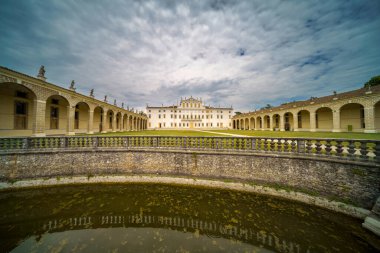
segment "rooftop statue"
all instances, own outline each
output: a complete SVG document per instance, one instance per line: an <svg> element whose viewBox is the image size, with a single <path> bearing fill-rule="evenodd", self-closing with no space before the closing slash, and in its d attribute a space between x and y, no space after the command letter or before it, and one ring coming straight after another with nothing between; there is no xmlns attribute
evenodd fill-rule
<svg viewBox="0 0 380 253"><path fill-rule="evenodd" d="M74 90L76 90L75 86L75 82L76 81L72 80L70 86L70 90L76 91Z"/></svg>
<svg viewBox="0 0 380 253"><path fill-rule="evenodd" d="M105 95L104 100L104 102L107 102L107 95Z"/></svg>
<svg viewBox="0 0 380 253"><path fill-rule="evenodd" d="M39 72L37 76L38 78L44 80L45 82L46 78L45 75L45 70L43 65L42 64L39 70Z"/></svg>
<svg viewBox="0 0 380 253"><path fill-rule="evenodd" d="M90 94L91 97L94 97L94 89L91 89Z"/></svg>

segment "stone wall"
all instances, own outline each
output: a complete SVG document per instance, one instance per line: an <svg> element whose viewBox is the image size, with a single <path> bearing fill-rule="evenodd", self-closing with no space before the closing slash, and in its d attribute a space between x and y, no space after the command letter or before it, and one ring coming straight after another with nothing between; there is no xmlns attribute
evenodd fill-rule
<svg viewBox="0 0 380 253"><path fill-rule="evenodd" d="M80 151L38 152L4 154L0 155L0 181L10 180L83 175L91 176L98 175L107 175L154 174L174 176L186 176L197 178L219 179L224 180L231 179L250 183L270 185L286 189L296 190L354 204L367 209L371 209L380 193L380 166L374 164L343 161L333 161L327 159L261 154L226 153L150 150L112 150Z"/></svg>

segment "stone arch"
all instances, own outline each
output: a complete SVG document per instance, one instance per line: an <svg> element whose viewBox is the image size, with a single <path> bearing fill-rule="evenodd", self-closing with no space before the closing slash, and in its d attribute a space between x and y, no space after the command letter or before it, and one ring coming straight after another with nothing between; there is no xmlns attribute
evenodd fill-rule
<svg viewBox="0 0 380 253"><path fill-rule="evenodd" d="M270 129L270 117L269 115L265 115L263 118L263 128L268 129Z"/></svg>
<svg viewBox="0 0 380 253"><path fill-rule="evenodd" d="M304 109L297 112L297 122L294 123L297 124L297 128L301 130L310 130L310 111Z"/></svg>
<svg viewBox="0 0 380 253"><path fill-rule="evenodd" d="M78 102L75 106L74 121L74 131L77 133L85 133L88 131L90 131L89 126L89 122L90 118L89 115L90 111L90 107L88 103L84 102L80 101L82 102Z"/></svg>
<svg viewBox="0 0 380 253"><path fill-rule="evenodd" d="M263 117L259 116L256 118L256 128L259 129L263 129L262 118Z"/></svg>
<svg viewBox="0 0 380 253"><path fill-rule="evenodd" d="M365 127L364 111L364 107L362 104L358 103L348 103L341 106L339 111L340 113L340 128L344 131L363 131Z"/></svg>
<svg viewBox="0 0 380 253"><path fill-rule="evenodd" d="M105 126L105 131L113 131L111 130L115 129L114 122L115 113L112 109L108 109L106 116L105 123L106 123Z"/></svg>
<svg viewBox="0 0 380 253"><path fill-rule="evenodd" d="M256 118L252 117L250 119L250 129L254 130L256 128L255 123L255 119Z"/></svg>
<svg viewBox="0 0 380 253"><path fill-rule="evenodd" d="M251 128L249 122L249 118L245 118L245 125L244 123L245 127L245 130L250 130Z"/></svg>
<svg viewBox="0 0 380 253"><path fill-rule="evenodd" d="M285 131L289 131L293 130L294 124L294 118L293 113L289 112L286 112L283 117L284 117L284 126L283 126Z"/></svg>
<svg viewBox="0 0 380 253"><path fill-rule="evenodd" d="M121 112L117 112L116 115L116 122L115 129L119 131L120 131L122 127L121 128L122 124L122 116Z"/></svg>
<svg viewBox="0 0 380 253"><path fill-rule="evenodd" d="M244 125L244 119L240 119L240 130L244 130L245 126Z"/></svg>
<svg viewBox="0 0 380 253"><path fill-rule="evenodd" d="M6 82L4 83L0 83L0 131L1 135L6 136L25 136L32 135L35 124L35 114L40 112L36 110L36 104L37 96L35 92L28 87L24 85L16 83Z"/></svg>
<svg viewBox="0 0 380 253"><path fill-rule="evenodd" d="M280 115L278 114L274 114L272 117L272 123L273 121L272 125L274 126L272 126L274 130L280 130Z"/></svg>
<svg viewBox="0 0 380 253"><path fill-rule="evenodd" d="M133 130L137 130L137 118L135 115L133 118Z"/></svg>
<svg viewBox="0 0 380 253"><path fill-rule="evenodd" d="M103 129L104 127L104 111L103 107L99 106L97 106L94 108L93 123L93 132L104 132L107 130Z"/></svg>
<svg viewBox="0 0 380 253"><path fill-rule="evenodd" d="M331 131L333 128L333 112L331 108L329 107L321 107L316 110L315 115L316 129L318 129L321 131Z"/></svg>
<svg viewBox="0 0 380 253"><path fill-rule="evenodd" d="M124 113L123 115L122 130L124 131L128 130L128 116L129 118L128 114Z"/></svg>
<svg viewBox="0 0 380 253"><path fill-rule="evenodd" d="M132 131L133 129L133 118L131 114L128 118L128 131Z"/></svg>
<svg viewBox="0 0 380 253"><path fill-rule="evenodd" d="M238 118L236 121L236 129L240 129L240 121Z"/></svg>
<svg viewBox="0 0 380 253"><path fill-rule="evenodd" d="M58 95L52 95L47 98L46 102L45 119L45 131L46 135L50 135L65 134L69 133L70 129L70 125L73 123L74 116L71 112L71 107L69 102L64 96ZM71 126L73 129L73 124Z"/></svg>

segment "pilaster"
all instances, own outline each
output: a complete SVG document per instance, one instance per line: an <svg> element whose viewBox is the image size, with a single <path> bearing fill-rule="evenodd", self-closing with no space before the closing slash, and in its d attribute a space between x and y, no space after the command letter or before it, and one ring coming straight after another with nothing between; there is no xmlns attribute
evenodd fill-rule
<svg viewBox="0 0 380 253"><path fill-rule="evenodd" d="M87 134L88 132L88 134L92 134L94 133L93 130L93 125L94 111L92 110L90 110L88 111L89 115L88 120L89 118L88 126Z"/></svg>
<svg viewBox="0 0 380 253"><path fill-rule="evenodd" d="M375 107L373 106L369 106L364 108L364 117L365 127L364 132L367 133L376 133L375 122Z"/></svg>
<svg viewBox="0 0 380 253"><path fill-rule="evenodd" d="M46 101L38 100L34 100L33 103L33 116L34 118L33 123L33 127L32 132L33 130L33 136L39 137L46 136L45 129L46 106Z"/></svg>
<svg viewBox="0 0 380 253"><path fill-rule="evenodd" d="M70 106L67 106L67 129L66 135L75 135L74 129L75 115L75 108L76 107L68 105Z"/></svg>
<svg viewBox="0 0 380 253"><path fill-rule="evenodd" d="M333 128L332 132L341 132L340 123L340 110L338 109L333 109Z"/></svg>

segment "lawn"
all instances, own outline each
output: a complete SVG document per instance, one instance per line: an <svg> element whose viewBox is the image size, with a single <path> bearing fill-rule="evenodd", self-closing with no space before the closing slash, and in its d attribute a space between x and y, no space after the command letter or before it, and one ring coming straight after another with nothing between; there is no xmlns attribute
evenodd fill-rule
<svg viewBox="0 0 380 253"><path fill-rule="evenodd" d="M106 133L102 134L96 134L94 135L105 136L124 136L128 135L139 136L226 136L221 134L215 133L210 133L197 131L189 130L145 130L145 131L115 132Z"/></svg>
<svg viewBox="0 0 380 253"><path fill-rule="evenodd" d="M123 136L127 135L142 136L229 136L222 133L241 135L247 136L268 137L299 137L332 138L355 139L361 139L380 140L380 133L373 134L361 133L349 133L315 132L291 132L269 131L238 130L207 130L208 132L203 132L196 130L147 130L143 131L119 132L111 133L113 132L102 134L96 134L94 135L107 136Z"/></svg>
<svg viewBox="0 0 380 253"><path fill-rule="evenodd" d="M340 133L324 132L294 132L282 131L284 132L276 131L264 131L242 130L214 130L211 132L220 133L224 133L242 135L252 136L275 137L299 137L332 138L355 139L361 139L380 140L380 133L362 133L344 132Z"/></svg>

